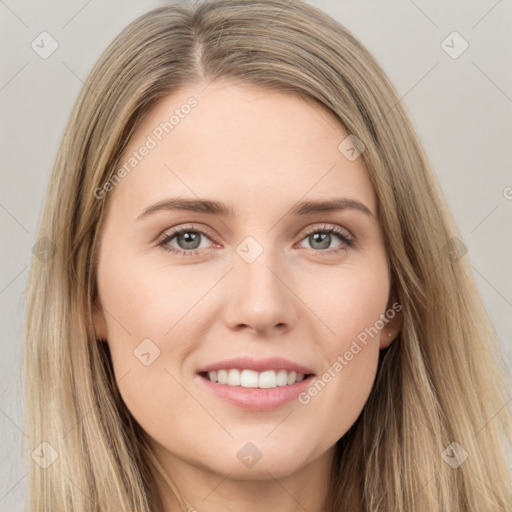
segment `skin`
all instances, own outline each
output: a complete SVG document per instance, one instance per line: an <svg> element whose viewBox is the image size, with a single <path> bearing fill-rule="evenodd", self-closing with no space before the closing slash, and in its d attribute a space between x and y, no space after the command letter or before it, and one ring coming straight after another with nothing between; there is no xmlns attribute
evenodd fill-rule
<svg viewBox="0 0 512 512"><path fill-rule="evenodd" d="M350 348L352 341L390 308L390 276L374 192L362 156L351 162L337 149L348 133L323 109L311 101L289 93L269 91L255 86L218 81L185 88L161 100L140 124L121 160L123 164L162 121L194 95L199 104L109 193L97 262L98 301L94 319L97 338L108 342L121 395L131 413L148 434L156 454L190 506L201 512L274 510L279 512L294 511L300 506L309 511L322 511L334 446L359 416L373 385L380 351L391 343L400 328L398 313L306 406L295 400L271 411L246 411L214 395L195 374L202 365L245 354L258 358L281 356L310 367L320 377ZM237 215L233 218L189 211L161 210L137 220L144 209L169 197L218 200L231 205ZM158 247L158 240L173 227L189 226L211 233L202 237L196 254L183 257ZM348 197L364 204L373 215L350 209L294 217L289 211L297 201ZM247 263L235 250L248 235L254 238L264 251L254 262ZM349 248L334 233L324 245L304 232L321 233L324 227L336 226L356 239ZM147 367L133 353L143 339L150 339L161 352ZM249 441L263 454L260 460L249 469L236 454ZM177 505L170 492L162 488L168 512ZM184 252L187 242L176 237L166 244Z"/></svg>

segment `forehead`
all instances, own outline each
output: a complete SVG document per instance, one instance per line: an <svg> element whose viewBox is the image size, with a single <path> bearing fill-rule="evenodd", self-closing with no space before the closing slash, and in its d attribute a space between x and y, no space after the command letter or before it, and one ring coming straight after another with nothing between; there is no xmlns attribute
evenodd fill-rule
<svg viewBox="0 0 512 512"><path fill-rule="evenodd" d="M233 205L236 215L273 205L294 203L300 200L326 198L342 195L355 198L365 203L372 212L376 211L375 196L362 156L352 161L340 151L339 146L349 135L342 125L331 114L311 100L295 94L220 81L184 88L161 99L144 118L132 137L119 162L118 169L123 167L127 170L111 194L124 209L140 211L151 203L173 196L218 198Z"/></svg>

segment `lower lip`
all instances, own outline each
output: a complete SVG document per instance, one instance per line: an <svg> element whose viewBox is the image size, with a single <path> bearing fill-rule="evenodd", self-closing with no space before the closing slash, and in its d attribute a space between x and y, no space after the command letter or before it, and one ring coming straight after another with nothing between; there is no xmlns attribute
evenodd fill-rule
<svg viewBox="0 0 512 512"><path fill-rule="evenodd" d="M200 375L196 375L213 393L231 403L241 408L254 411L262 411L276 409L293 400L310 385L315 375L311 375L301 381L291 385L281 386L274 388L248 388L241 386L231 386L224 384L214 383L207 378Z"/></svg>

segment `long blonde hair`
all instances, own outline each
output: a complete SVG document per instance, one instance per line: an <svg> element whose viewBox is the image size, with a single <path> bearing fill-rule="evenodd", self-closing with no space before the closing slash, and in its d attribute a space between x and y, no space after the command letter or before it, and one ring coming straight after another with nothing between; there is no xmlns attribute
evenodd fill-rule
<svg viewBox="0 0 512 512"><path fill-rule="evenodd" d="M363 512L438 511L483 512L512 510L512 491L506 458L512 423L507 394L511 384L493 329L481 303L466 255L457 250L459 237L421 145L394 87L371 55L349 31L321 11L298 0L217 0L209 2L164 5L144 14L127 26L104 52L87 79L72 112L56 158L40 228L40 241L47 249L33 258L29 277L24 355L26 383L26 426L32 450L41 443L58 458L47 468L31 462L30 508L31 512L162 511L162 503L155 479L171 484L149 449L145 434L127 409L118 392L107 344L96 341L91 319L96 292L95 262L107 198L98 200L93 193L113 176L123 151L142 118L160 98L193 83L209 83L218 78L309 96L366 145L363 157L375 190L393 281L393 293L404 309L401 335L381 354L374 388L358 420L338 442L325 510Z"/></svg>

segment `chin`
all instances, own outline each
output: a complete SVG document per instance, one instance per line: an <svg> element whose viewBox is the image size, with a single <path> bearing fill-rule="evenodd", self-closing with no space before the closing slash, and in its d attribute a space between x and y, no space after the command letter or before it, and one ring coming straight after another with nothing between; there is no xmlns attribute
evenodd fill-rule
<svg viewBox="0 0 512 512"><path fill-rule="evenodd" d="M272 478L281 478L291 475L305 466L314 459L316 454L310 453L308 457L305 446L300 443L292 443L283 446L282 440L275 440L280 442L273 443L269 438L265 441L237 441L226 444L224 449L215 451L208 455L208 460L202 459L201 464L205 465L209 470L224 475L229 474L231 479L240 480L268 480Z"/></svg>

